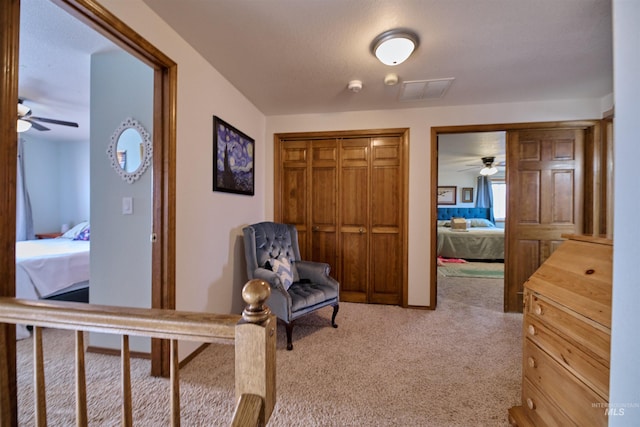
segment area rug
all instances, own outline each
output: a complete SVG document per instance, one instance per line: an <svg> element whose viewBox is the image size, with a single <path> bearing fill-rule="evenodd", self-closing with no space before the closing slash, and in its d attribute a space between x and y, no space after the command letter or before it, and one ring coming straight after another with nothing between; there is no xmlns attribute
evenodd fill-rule
<svg viewBox="0 0 640 427"><path fill-rule="evenodd" d="M504 264L497 262L469 262L465 263L447 263L444 265L437 267L439 275L446 277L460 277L483 278L489 278L493 279L500 278L504 278Z"/></svg>

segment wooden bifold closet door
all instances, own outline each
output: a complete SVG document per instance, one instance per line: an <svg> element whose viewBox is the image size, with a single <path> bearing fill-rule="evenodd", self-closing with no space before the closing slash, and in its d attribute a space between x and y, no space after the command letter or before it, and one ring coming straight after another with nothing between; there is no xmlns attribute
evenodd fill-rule
<svg viewBox="0 0 640 427"><path fill-rule="evenodd" d="M407 240L406 236L407 208L407 130L351 132L296 134L275 135L275 221L295 224L298 230L302 259L330 263L333 275L341 284L340 300L350 302L375 303L406 305Z"/></svg>

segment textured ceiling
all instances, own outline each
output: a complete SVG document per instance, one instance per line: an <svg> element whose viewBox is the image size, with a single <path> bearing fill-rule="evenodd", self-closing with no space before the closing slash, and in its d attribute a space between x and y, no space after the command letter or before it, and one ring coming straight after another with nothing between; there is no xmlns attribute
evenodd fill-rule
<svg viewBox="0 0 640 427"><path fill-rule="evenodd" d="M612 92L612 47L611 4L609 0L267 0L143 0L266 115L362 110L600 97ZM404 26L417 32L421 41L419 48L405 63L391 68L382 64L370 53L370 45L375 36L387 30ZM442 99L407 102L398 102L399 86L384 86L383 79L388 72L398 73L401 82L455 77L451 87ZM364 87L360 93L351 93L346 86L351 79L363 80Z"/></svg>
<svg viewBox="0 0 640 427"><path fill-rule="evenodd" d="M265 115L332 112L561 99L602 97L612 92L612 37L610 0L209 0L143 0L200 53ZM111 43L45 0L23 0L21 8L20 96L25 97L35 115L79 122L81 127L75 134L88 130L89 64L91 53L115 48ZM421 40L419 49L403 64L392 68L379 63L370 52L371 40L381 32L398 27L407 27L417 32ZM454 82L442 98L401 103L398 98L401 85L385 86L382 79L389 72L398 73L401 82L455 77ZM364 88L358 93L349 92L346 84L353 79L363 80ZM45 134L49 137L72 131L58 126Z"/></svg>
<svg viewBox="0 0 640 427"><path fill-rule="evenodd" d="M464 173L477 176L483 165L481 158L485 157L495 157L494 165L498 168L498 174L493 176L493 178L504 178L506 170L505 168L506 158L506 132L480 132L478 133L442 134L438 136L438 159L439 171L446 172Z"/></svg>
<svg viewBox="0 0 640 427"><path fill-rule="evenodd" d="M52 130L44 132L33 129L28 131L29 135L43 139L89 141L90 66L91 54L102 51L117 49L115 45L71 16L47 0L21 0L21 11L19 63L19 96L24 99L24 104L30 107L34 116L50 118L79 123L78 128L44 124Z"/></svg>

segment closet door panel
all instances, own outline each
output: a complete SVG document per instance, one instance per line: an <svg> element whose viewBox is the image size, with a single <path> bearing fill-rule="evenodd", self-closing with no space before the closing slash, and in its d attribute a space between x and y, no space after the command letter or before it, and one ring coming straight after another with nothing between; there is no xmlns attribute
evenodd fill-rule
<svg viewBox="0 0 640 427"><path fill-rule="evenodd" d="M311 261L324 262L330 264L335 275L339 277L340 272L337 264L338 260L337 253L337 204L338 178L337 174L338 158L338 149L336 145L336 140L320 140L312 142L310 199L311 239L311 253L310 257Z"/></svg>
<svg viewBox="0 0 640 427"><path fill-rule="evenodd" d="M375 303L400 304L402 295L402 221L403 213L402 196L401 143L400 138L395 137L375 138L372 143L372 157L371 180L372 184L371 199L371 219L370 242L371 276L369 292L369 300Z"/></svg>
<svg viewBox="0 0 640 427"><path fill-rule="evenodd" d="M401 251L397 250L399 243L399 238L398 234L394 232L388 233L377 233L373 234L370 240L371 248L371 273L369 301L373 303L392 304L401 304L402 275L400 274L402 266Z"/></svg>
<svg viewBox="0 0 640 427"><path fill-rule="evenodd" d="M309 236L310 230L308 226L309 208L309 200L308 191L309 179L310 141L294 141L281 144L282 171L281 176L281 217L278 221L295 225L298 231L299 236L298 240L302 259L304 259L310 251L309 244Z"/></svg>
<svg viewBox="0 0 640 427"><path fill-rule="evenodd" d="M367 292L369 279L368 233L369 213L369 164L370 142L369 138L343 140L340 147L340 157L341 161L339 194L340 200L340 245L341 251L340 266L341 300L351 302L368 302Z"/></svg>

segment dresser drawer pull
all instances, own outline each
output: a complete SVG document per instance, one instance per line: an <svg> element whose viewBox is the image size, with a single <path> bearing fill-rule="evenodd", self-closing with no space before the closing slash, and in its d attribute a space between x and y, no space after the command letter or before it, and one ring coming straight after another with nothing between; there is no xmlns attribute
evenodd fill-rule
<svg viewBox="0 0 640 427"><path fill-rule="evenodd" d="M531 335L536 335L537 332L535 326L533 325L529 325L528 328L528 333Z"/></svg>
<svg viewBox="0 0 640 427"><path fill-rule="evenodd" d="M527 406L530 410L535 410L536 407L534 402L531 398L527 398L526 400Z"/></svg>
<svg viewBox="0 0 640 427"><path fill-rule="evenodd" d="M530 357L527 359L528 365L530 368L536 368L536 362L534 358L532 357Z"/></svg>
<svg viewBox="0 0 640 427"><path fill-rule="evenodd" d="M543 313L543 309L541 305L540 304L536 304L534 308L534 311L536 315L542 315Z"/></svg>

